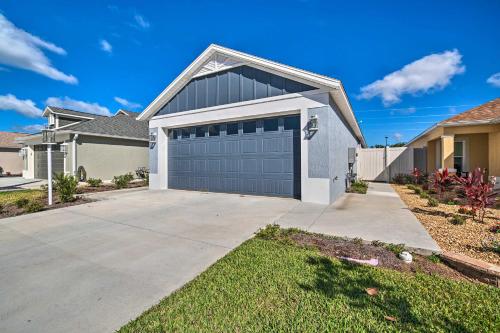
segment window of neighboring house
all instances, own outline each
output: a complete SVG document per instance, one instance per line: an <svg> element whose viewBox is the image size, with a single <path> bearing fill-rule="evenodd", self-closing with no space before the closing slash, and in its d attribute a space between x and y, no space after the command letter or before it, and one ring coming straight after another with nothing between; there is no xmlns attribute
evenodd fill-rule
<svg viewBox="0 0 500 333"><path fill-rule="evenodd" d="M210 136L219 136L220 134L220 125L210 125L208 128L209 137Z"/></svg>
<svg viewBox="0 0 500 333"><path fill-rule="evenodd" d="M49 127L51 125L55 125L55 118L54 114L50 113L49 116L49 120L48 118L49 123Z"/></svg>
<svg viewBox="0 0 500 333"><path fill-rule="evenodd" d="M464 142L462 141L458 141L454 142L454 167L457 171L457 174L460 175L464 170L464 157L465 159L464 150Z"/></svg>

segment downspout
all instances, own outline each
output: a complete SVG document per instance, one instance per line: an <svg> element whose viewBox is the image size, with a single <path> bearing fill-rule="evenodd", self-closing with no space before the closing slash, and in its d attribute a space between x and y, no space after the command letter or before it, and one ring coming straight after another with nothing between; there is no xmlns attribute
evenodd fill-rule
<svg viewBox="0 0 500 333"><path fill-rule="evenodd" d="M72 145L72 175L75 176L76 176L77 166L77 161L76 157L77 151L77 146L76 141L78 138L79 134L75 134L73 138Z"/></svg>

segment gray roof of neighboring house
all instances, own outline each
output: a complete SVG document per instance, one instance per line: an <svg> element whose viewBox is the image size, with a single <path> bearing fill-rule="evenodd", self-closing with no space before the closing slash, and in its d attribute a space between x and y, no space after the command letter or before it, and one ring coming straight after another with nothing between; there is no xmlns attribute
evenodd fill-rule
<svg viewBox="0 0 500 333"><path fill-rule="evenodd" d="M48 106L49 109L56 113L65 114L65 115L81 117L94 118L105 117L107 116L93 114L85 112L78 111L52 106Z"/></svg>
<svg viewBox="0 0 500 333"><path fill-rule="evenodd" d="M119 114L111 117L100 117L90 120L81 122L68 126L61 130L72 132L79 132L113 136L132 138L147 140L149 135L148 124L146 121L139 121L134 118L137 116Z"/></svg>

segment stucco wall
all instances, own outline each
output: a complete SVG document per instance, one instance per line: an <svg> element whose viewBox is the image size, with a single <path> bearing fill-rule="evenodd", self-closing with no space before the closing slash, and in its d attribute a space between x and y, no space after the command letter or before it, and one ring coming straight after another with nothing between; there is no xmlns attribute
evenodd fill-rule
<svg viewBox="0 0 500 333"><path fill-rule="evenodd" d="M330 135L329 139L330 163L330 202L334 202L336 200L345 192L346 186L346 175L348 171L348 148L354 148L359 144L355 136L350 129L345 120L342 116L337 106L331 100L329 110L329 131Z"/></svg>
<svg viewBox="0 0 500 333"><path fill-rule="evenodd" d="M488 152L489 151L488 146L489 146L487 133L483 133L481 134L477 134L457 135L454 137L454 141L465 141L465 147L466 171L471 171L478 167L485 169L489 169Z"/></svg>
<svg viewBox="0 0 500 333"><path fill-rule="evenodd" d="M22 157L20 157L18 153L19 149L13 148L15 149L9 148L0 148L0 165L3 169L4 173L10 172L12 174L22 174L23 168L23 161Z"/></svg>
<svg viewBox="0 0 500 333"><path fill-rule="evenodd" d="M493 133L489 133L489 148L489 167L491 176L496 176L500 178L500 131Z"/></svg>
<svg viewBox="0 0 500 333"><path fill-rule="evenodd" d="M333 202L339 198L345 192L346 186L346 175L348 171L348 147L354 148L358 146L358 142L338 110L338 107L330 100L331 105L318 108L313 108L308 110L308 118L314 115L318 117L318 131L308 139L308 178L320 178L327 179L329 183L329 202Z"/></svg>
<svg viewBox="0 0 500 333"><path fill-rule="evenodd" d="M135 170L139 167L147 167L149 163L148 158L148 142L142 141L119 139L101 137L83 136L81 134L77 141L77 167L83 166L87 173L87 177L98 178L105 180L111 180L113 176L125 174L131 171L135 176Z"/></svg>

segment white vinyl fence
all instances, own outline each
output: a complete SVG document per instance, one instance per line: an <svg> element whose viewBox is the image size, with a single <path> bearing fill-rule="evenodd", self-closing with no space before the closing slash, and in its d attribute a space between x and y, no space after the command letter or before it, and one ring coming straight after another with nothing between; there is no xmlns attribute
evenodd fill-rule
<svg viewBox="0 0 500 333"><path fill-rule="evenodd" d="M386 182L391 180L396 174L409 174L413 171L414 165L414 155L413 148L403 147L387 148L361 148L357 150L357 175L360 179L372 181L382 181Z"/></svg>

